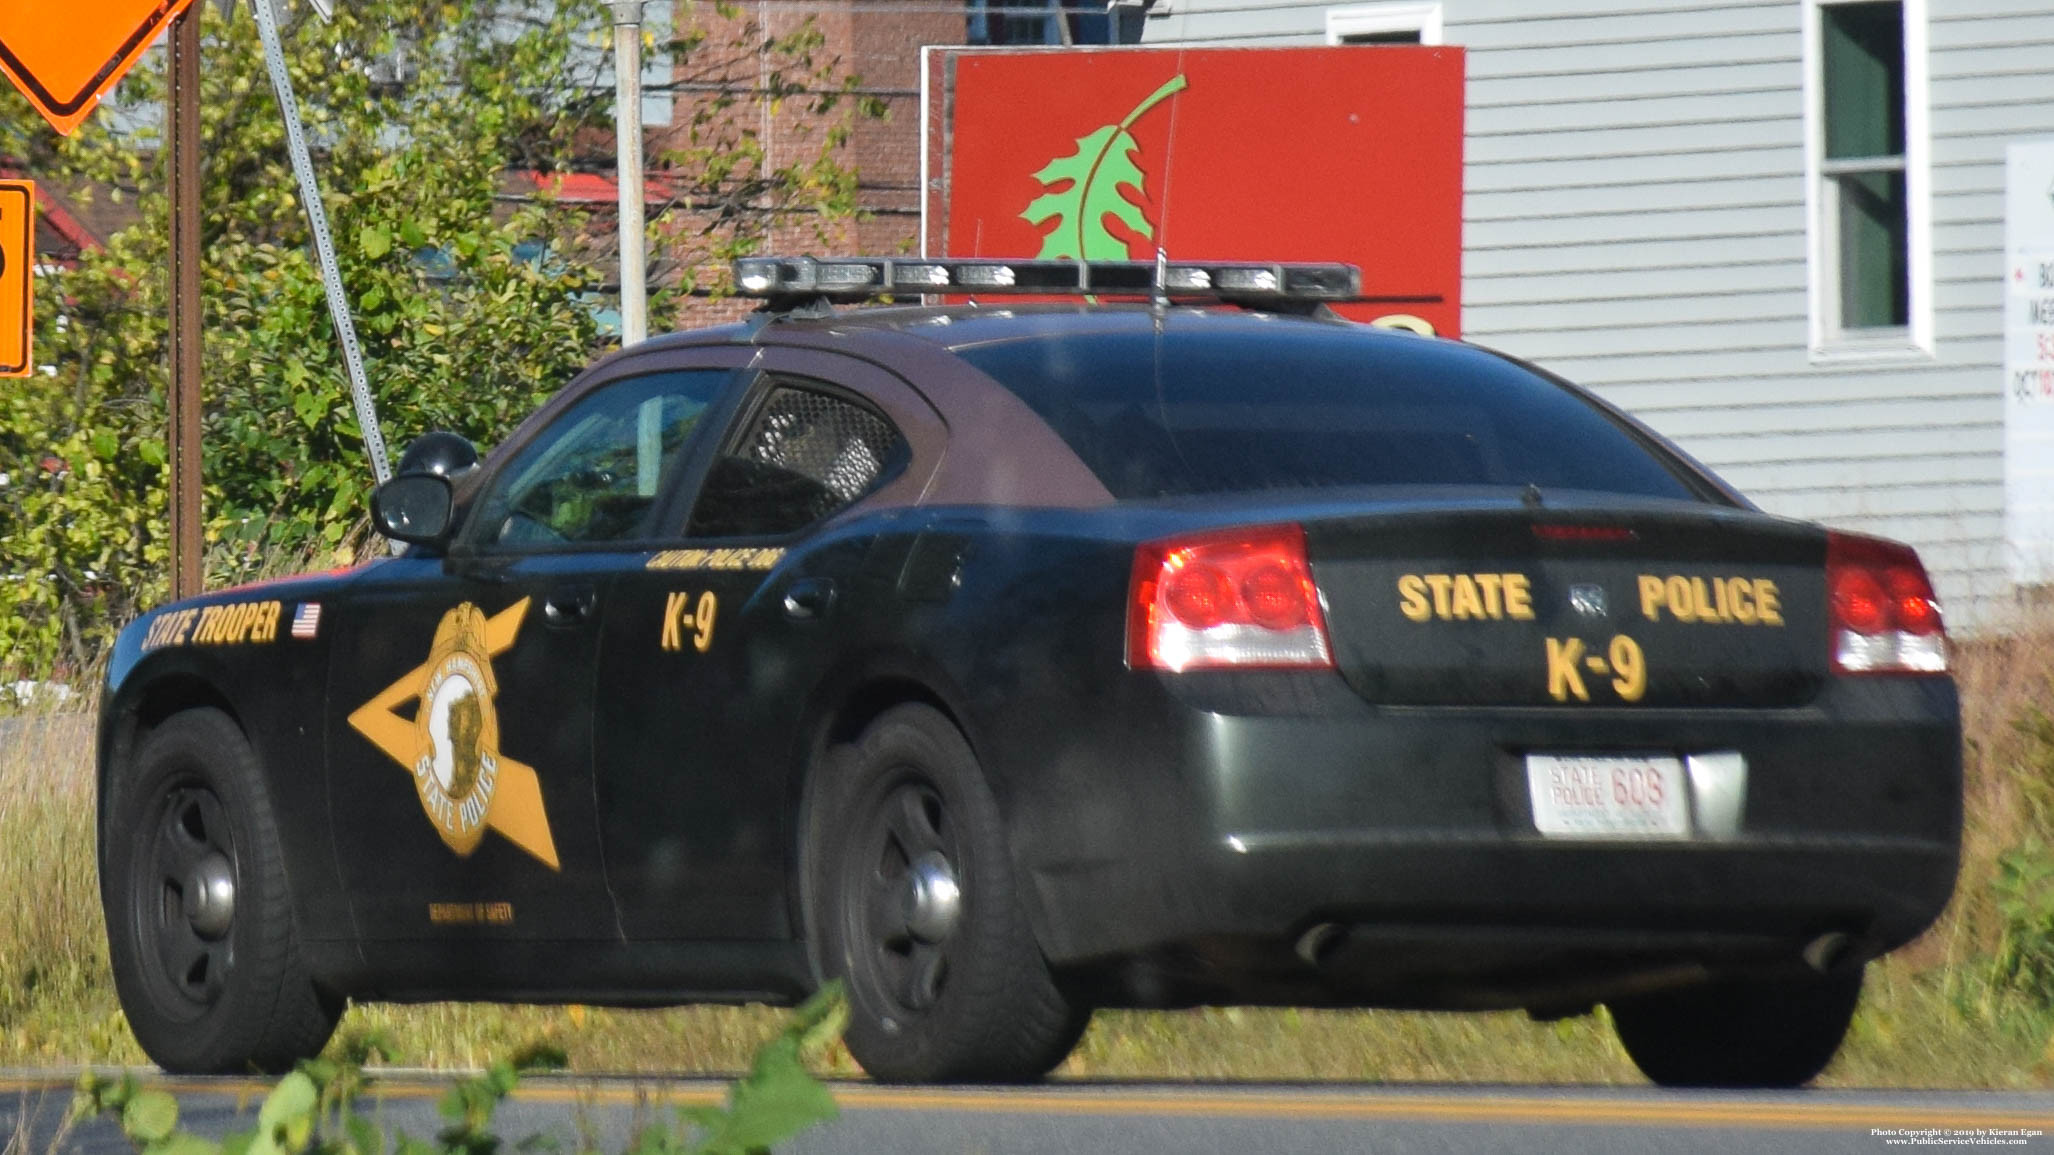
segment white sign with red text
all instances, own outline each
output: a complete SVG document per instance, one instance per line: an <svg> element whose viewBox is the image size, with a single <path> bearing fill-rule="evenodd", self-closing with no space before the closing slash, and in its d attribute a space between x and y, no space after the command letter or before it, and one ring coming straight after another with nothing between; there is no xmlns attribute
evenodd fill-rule
<svg viewBox="0 0 2054 1155"><path fill-rule="evenodd" d="M2007 151L2007 179L2004 300L2005 534L2013 581L2023 584L2054 583L2054 141L2010 144Z"/></svg>
<svg viewBox="0 0 2054 1155"><path fill-rule="evenodd" d="M1688 836L1690 829L1685 768L1681 760L1671 755L1577 754L1527 754L1526 767L1535 828L1544 836L1575 838L1655 838Z"/></svg>

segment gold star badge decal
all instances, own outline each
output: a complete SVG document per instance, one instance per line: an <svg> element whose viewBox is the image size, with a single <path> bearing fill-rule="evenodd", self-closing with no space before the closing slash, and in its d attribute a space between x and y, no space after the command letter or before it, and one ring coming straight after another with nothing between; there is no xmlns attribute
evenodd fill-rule
<svg viewBox="0 0 2054 1155"><path fill-rule="evenodd" d="M460 856L469 856L490 827L553 870L560 869L535 769L501 755L494 698L497 688L490 660L513 646L530 600L525 598L490 618L472 603L462 603L445 614L437 628L428 661L409 671L349 716L349 724L411 774L424 811L445 843ZM398 715L396 708L410 699L417 704L411 720Z"/></svg>

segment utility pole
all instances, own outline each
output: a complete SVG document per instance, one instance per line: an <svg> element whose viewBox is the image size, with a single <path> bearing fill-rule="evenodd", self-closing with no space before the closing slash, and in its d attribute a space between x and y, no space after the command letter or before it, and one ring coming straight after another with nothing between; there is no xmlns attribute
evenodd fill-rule
<svg viewBox="0 0 2054 1155"><path fill-rule="evenodd" d="M187 598L203 591L201 396L202 360L201 356L200 29L200 9L193 5L174 18L170 38L166 162L169 168L171 249L169 434L168 456L172 597Z"/></svg>
<svg viewBox="0 0 2054 1155"><path fill-rule="evenodd" d="M616 80L617 173L619 192L619 216L622 343L624 348L647 339L646 254L642 127L641 42L644 3L640 0L610 0L614 29Z"/></svg>

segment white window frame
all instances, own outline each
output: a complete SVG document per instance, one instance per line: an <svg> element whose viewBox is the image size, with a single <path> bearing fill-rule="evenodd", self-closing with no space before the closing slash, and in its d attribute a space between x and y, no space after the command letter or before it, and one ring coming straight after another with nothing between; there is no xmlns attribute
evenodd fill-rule
<svg viewBox="0 0 2054 1155"><path fill-rule="evenodd" d="M1388 2L1328 8L1325 14L1325 44L1342 46L1350 36L1417 31L1422 45L1439 45L1443 43L1443 15L1440 0L1392 0Z"/></svg>
<svg viewBox="0 0 2054 1155"><path fill-rule="evenodd" d="M1836 331L1840 291L1835 206L1828 204L1824 158L1823 7L1864 0L1804 0L1802 37L1810 361L1815 364L1857 362L1923 362L1934 358L1933 257L1929 44L1926 0L1899 0L1903 18L1905 162L1907 232L1908 325L1902 329Z"/></svg>

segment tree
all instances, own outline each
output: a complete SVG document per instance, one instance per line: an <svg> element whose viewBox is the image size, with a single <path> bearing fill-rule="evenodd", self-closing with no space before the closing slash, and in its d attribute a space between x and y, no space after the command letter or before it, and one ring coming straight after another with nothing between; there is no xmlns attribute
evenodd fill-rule
<svg viewBox="0 0 2054 1155"><path fill-rule="evenodd" d="M589 0L352 0L327 24L298 7L284 29L288 63L321 179L385 434L396 443L430 428L452 429L488 445L583 365L602 343L595 320L610 222L555 202L520 173L612 169L607 7ZM37 352L48 373L0 389L0 674L37 675L57 664L83 668L122 622L165 595L168 206L156 156L164 78L160 61L137 68L109 107L68 140L49 134L11 91L0 96L0 151L41 180L132 206L135 221L72 270L39 282ZM210 585L307 558L346 557L362 523L370 476L253 22L205 7L203 20L204 478ZM774 168L760 161L759 117L710 116L675 182L687 213L702 199L727 205L693 259L722 258L795 213L830 222L854 212L836 121L859 112L804 25L772 35L723 9L719 37L688 32L663 45L683 75L708 53L756 59L827 91L808 112L822 123L815 152ZM754 86L714 98L727 111L766 97ZM715 282L687 267L670 278L679 287Z"/></svg>
<svg viewBox="0 0 2054 1155"><path fill-rule="evenodd" d="M722 1L711 4L678 4L676 28L664 52L672 78L666 88L676 96L674 125L655 154L666 200L650 222L660 248L650 274L661 290L651 312L677 309L686 295L719 296L731 290L725 279L732 258L762 251L766 243L790 250L843 248L850 236L846 226L859 215L856 170L845 162L854 120L887 118L883 100L860 92L860 78L843 70L820 26L809 13L768 14L759 22L738 4Z"/></svg>

